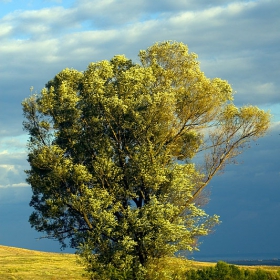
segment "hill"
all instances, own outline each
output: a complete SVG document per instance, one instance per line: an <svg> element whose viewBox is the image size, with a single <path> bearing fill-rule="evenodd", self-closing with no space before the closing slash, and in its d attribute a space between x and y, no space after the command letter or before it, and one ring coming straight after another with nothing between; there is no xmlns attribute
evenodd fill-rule
<svg viewBox="0 0 280 280"><path fill-rule="evenodd" d="M55 253L43 252L5 246L0 246L0 280L10 280L20 279L29 280L33 279L40 280L77 280L88 279L83 276L84 271L82 266L77 261L77 256L73 254ZM155 267L155 273L161 270L162 266L171 270L185 271L191 268L196 269L202 269L215 266L215 263L205 262L189 261L173 258L169 258L163 263ZM251 270L255 270L259 268L271 271L275 271L279 270L279 266L242 266L242 268L247 268Z"/></svg>
<svg viewBox="0 0 280 280"><path fill-rule="evenodd" d="M0 245L0 280L19 279L29 280L33 279L46 280L74 280L87 279L82 276L83 272L83 267L78 264L76 255L72 254L54 253L49 253L30 250Z"/></svg>

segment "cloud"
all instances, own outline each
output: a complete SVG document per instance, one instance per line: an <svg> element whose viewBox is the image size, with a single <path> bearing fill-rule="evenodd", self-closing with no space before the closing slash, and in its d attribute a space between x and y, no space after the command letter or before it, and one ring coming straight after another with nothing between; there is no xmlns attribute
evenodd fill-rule
<svg viewBox="0 0 280 280"><path fill-rule="evenodd" d="M237 93L235 97L237 105L252 104L263 106L280 103L280 95L278 94L280 69L277 62L280 58L278 28L280 20L276 11L280 9L280 2L271 0L247 1L184 1L162 1L160 5L154 1L117 1L95 1L94 6L87 1L76 1L65 6L61 3L40 9L18 10L7 14L0 19L0 30L1 42L0 49L1 95L0 136L22 135L22 116L21 101L30 94L29 89L32 85L38 93L51 78L65 67L85 70L89 62L112 58L116 54L124 54L128 57L136 60L139 49L145 49L157 41L172 40L181 41L189 45L190 51L198 53L202 69L208 77L220 77L229 81Z"/></svg>
<svg viewBox="0 0 280 280"><path fill-rule="evenodd" d="M13 184L12 183L11 187L29 187L31 186L26 183L22 182L21 183Z"/></svg>
<svg viewBox="0 0 280 280"><path fill-rule="evenodd" d="M20 152L12 152L5 150L0 153L0 160L3 166L10 165L14 165L14 164L18 165L19 165L23 164L26 160L26 153L24 152L18 151ZM15 163L13 164L11 163Z"/></svg>
<svg viewBox="0 0 280 280"><path fill-rule="evenodd" d="M275 220L275 213L279 213L280 207L279 201L280 169L279 163L280 99L280 70L279 66L280 54L279 19L280 1L274 0L237 1L233 0L177 0L164 0L160 1L140 0L131 1L127 0L63 1L58 0L23 2L15 6L7 1L0 0L5 9L1 10L0 27L0 78L1 82L0 125L0 202L2 217L1 224L6 225L15 218L25 219L20 226L25 227L31 210L28 206L31 195L31 189L25 182L26 175L23 170L28 169L26 145L27 138L22 129L22 117L21 101L30 95L29 87L33 86L35 91L40 92L47 81L53 78L55 74L67 67L84 71L90 62L113 58L114 54L124 54L136 62L139 49L145 49L157 41L174 40L188 44L190 52L197 52L201 67L208 78L219 77L228 81L236 92L235 101L238 106L252 104L272 111L274 123L269 132L265 137L256 142L238 158L239 165L228 165L223 175L214 178L209 187L212 191L211 198L206 210L210 214L214 213L221 215L222 223L213 235L206 238L201 248L201 253L208 252L214 253L267 251L280 252L279 246L274 242L278 238L279 224ZM18 209L25 209L26 217L17 216ZM11 233L7 230L5 234L8 243ZM252 231L257 233L252 237Z"/></svg>
<svg viewBox="0 0 280 280"><path fill-rule="evenodd" d="M8 35L17 40L20 38L36 40L41 39L45 39L51 36L58 35L62 29L68 29L72 28L76 26L75 21L73 24L72 18L72 14L71 10L65 9L62 7L53 7L51 8L46 8L39 10L29 10L25 11L19 10L13 12L5 16L1 20L1 24L9 28L9 33L6 33L4 39Z"/></svg>
<svg viewBox="0 0 280 280"><path fill-rule="evenodd" d="M27 166L26 165L8 164L0 164L0 188L15 187L26 187L29 185L24 182L25 181L25 177L24 170Z"/></svg>
<svg viewBox="0 0 280 280"><path fill-rule="evenodd" d="M15 172L13 173L18 173L14 165L12 165L0 164L0 168L10 171Z"/></svg>
<svg viewBox="0 0 280 280"><path fill-rule="evenodd" d="M0 188L15 187L25 187L29 186L25 183L25 175L24 170L28 169L26 146L26 142L27 136L19 136L21 137L6 138L4 137L0 138Z"/></svg>
<svg viewBox="0 0 280 280"><path fill-rule="evenodd" d="M262 251L280 251L275 241L278 237L279 225L275 220L275 213L279 212L279 201L280 169L279 162L280 100L280 70L279 66L280 54L279 19L280 0L268 0L243 1L235 0L163 0L159 1L143 0L99 0L91 1L83 0L69 1L53 0L18 2L0 0L4 4L0 17L0 78L1 82L0 125L0 187L1 225L13 224L13 219L24 220L19 226L29 228L27 221L31 210L28 205L31 195L31 189L25 182L26 175L23 170L28 169L26 145L27 138L22 129L23 119L21 105L22 100L30 95L29 89L32 85L38 93L54 75L67 67L84 71L90 62L111 58L116 54L124 54L136 62L139 49L145 49L157 41L174 40L186 43L191 51L197 53L202 69L207 77L219 77L228 81L236 92L235 99L236 105L253 104L272 111L274 123L268 135L251 145L239 159L240 165L229 165L223 175L214 179L210 186L212 192L206 212L220 214L223 222L212 236L207 237L200 252L234 252L238 250L245 252ZM11 235L9 226L3 226L7 231L1 233L1 240L9 241ZM12 233L16 240L22 240L16 237L18 226ZM25 236L31 235L27 229ZM253 237L252 230L258 233ZM30 245L32 241L25 240Z"/></svg>
<svg viewBox="0 0 280 280"><path fill-rule="evenodd" d="M190 50L198 53L202 69L208 77L220 77L229 81L237 92L235 98L237 105L250 104L267 107L280 103L280 96L278 92L280 85L279 77L280 73L278 62L280 58L278 28L280 20L276 11L280 9L280 2L271 0L247 1L187 1L162 1L160 6L154 1L117 1L95 1L95 5L88 5L89 1L77 1L68 7L56 6L31 10L20 10L7 14L0 19L2 41L0 46L1 98L0 137L22 135L22 118L21 101L30 94L29 89L32 85L38 93L51 78L65 67L85 70L89 62L112 58L116 54L124 54L128 57L137 60L138 50L147 48L155 42L171 39L184 42L189 45Z"/></svg>

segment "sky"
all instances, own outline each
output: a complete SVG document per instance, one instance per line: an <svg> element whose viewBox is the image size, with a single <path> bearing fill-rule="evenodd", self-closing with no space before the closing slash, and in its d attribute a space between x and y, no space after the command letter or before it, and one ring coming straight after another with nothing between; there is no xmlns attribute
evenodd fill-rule
<svg viewBox="0 0 280 280"><path fill-rule="evenodd" d="M28 205L31 197L31 189L25 181L24 170L28 169L26 146L27 136L22 127L23 118L21 102L30 95L30 86L34 87L34 92L40 92L47 82L66 67L84 71L89 63L106 59L111 59L114 55L123 54L137 62L139 50L143 50L157 42L171 40L186 43L190 51L197 54L201 69L208 78L218 77L228 81L236 92L235 97L235 105L240 106L251 104L270 111L272 115L272 125L266 136L251 145L238 159L239 164L227 166L223 174L213 179L208 188L211 193L206 209L209 214L219 214L222 222L211 235L201 239L200 251L190 256L197 259L217 257L241 258L249 255L258 258L280 258L280 113L280 31L280 0L264 0L246 1L224 0L96 0L91 1L81 0L43 0L0 0L0 244L45 251L60 251L60 246L58 242L46 239L29 226L28 218L32 210Z"/></svg>

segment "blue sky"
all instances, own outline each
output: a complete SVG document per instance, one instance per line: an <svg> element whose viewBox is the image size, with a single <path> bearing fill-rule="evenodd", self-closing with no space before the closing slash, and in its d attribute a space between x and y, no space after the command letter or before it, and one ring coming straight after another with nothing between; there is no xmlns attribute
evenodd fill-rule
<svg viewBox="0 0 280 280"><path fill-rule="evenodd" d="M209 78L218 77L229 81L236 93L234 102L238 106L252 104L271 111L273 118L273 124L267 136L252 144L250 149L246 150L239 160L240 164L228 166L223 174L213 180L209 186L211 193L210 201L206 208L210 214L216 213L221 216L222 224L217 227L214 233L204 239L199 252L194 257L217 255L255 254L260 257L266 254L280 258L280 243L278 235L280 228L280 89L280 39L279 26L280 0L239 1L231 0L161 0L156 1L144 0L104 0L42 1L0 0L0 170L0 244L49 251L59 251L59 244L53 241L37 240L39 236L28 224L28 217L31 211L28 205L31 194L30 188L25 182L24 169L28 169L26 158L26 136L22 129L22 119L21 101L30 95L30 86L38 93L53 76L66 67L85 70L89 62L112 58L116 54L124 54L135 61L139 50L144 49L158 41L173 40L187 44L191 52L197 53L202 69Z"/></svg>

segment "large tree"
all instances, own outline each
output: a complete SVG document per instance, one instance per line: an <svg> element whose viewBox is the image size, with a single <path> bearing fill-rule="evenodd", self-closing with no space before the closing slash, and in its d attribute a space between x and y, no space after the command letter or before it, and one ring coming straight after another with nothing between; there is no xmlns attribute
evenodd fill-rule
<svg viewBox="0 0 280 280"><path fill-rule="evenodd" d="M112 60L91 63L83 73L73 69L64 69L53 78L39 94L34 95L23 101L24 125L30 136L28 144L30 168L27 172L27 182L32 186L33 194L30 204L34 209L29 221L37 231L47 233L47 237L59 240L63 246L68 240L71 247L76 248L86 261L87 267L94 279L142 279L149 262L185 250L196 250L198 237L208 234L218 221L218 216L208 216L201 207L201 194L214 175L239 154L249 141L264 135L269 125L270 115L254 106L238 108L234 106L232 89L228 82L218 78L208 79L201 70L195 54L189 53L186 45L175 42L158 43L139 53L140 64L136 64L122 55L115 56ZM193 158L200 153L205 157L203 165L197 166L193 163Z"/></svg>

